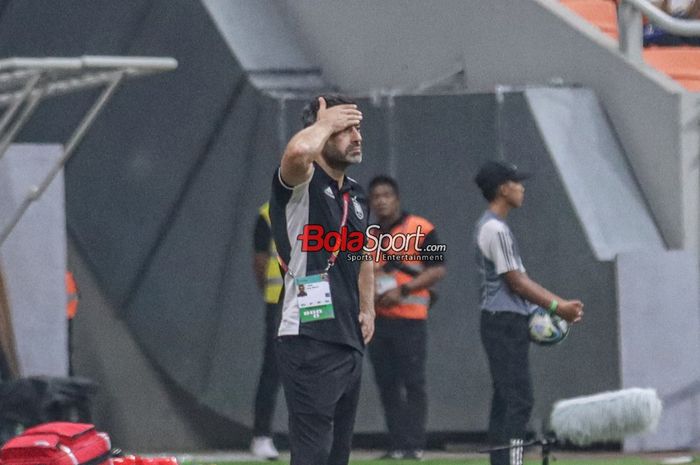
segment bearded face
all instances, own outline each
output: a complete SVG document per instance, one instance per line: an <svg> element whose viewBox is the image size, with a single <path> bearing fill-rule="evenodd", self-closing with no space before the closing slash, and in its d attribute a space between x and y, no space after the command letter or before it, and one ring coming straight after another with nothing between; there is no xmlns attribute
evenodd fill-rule
<svg viewBox="0 0 700 465"><path fill-rule="evenodd" d="M351 126L342 131L335 133L330 137L325 146L322 154L327 164L335 169L346 170L350 165L359 164L362 160L362 152L361 145L362 139L359 127L355 126Z"/></svg>

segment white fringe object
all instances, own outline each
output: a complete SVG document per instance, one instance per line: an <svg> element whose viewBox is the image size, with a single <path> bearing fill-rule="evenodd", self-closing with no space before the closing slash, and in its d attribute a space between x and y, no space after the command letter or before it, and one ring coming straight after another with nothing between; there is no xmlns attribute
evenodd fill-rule
<svg viewBox="0 0 700 465"><path fill-rule="evenodd" d="M662 409L662 404L654 389L630 388L624 390L605 392L589 396L585 396L562 400L555 403L551 414L550 425L559 440L567 440L575 445L582 446L589 445L596 442L607 442L623 440L627 435L656 430Z"/></svg>

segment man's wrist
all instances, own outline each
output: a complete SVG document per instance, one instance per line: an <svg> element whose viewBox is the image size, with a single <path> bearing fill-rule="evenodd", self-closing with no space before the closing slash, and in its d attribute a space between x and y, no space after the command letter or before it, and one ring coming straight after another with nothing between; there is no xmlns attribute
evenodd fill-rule
<svg viewBox="0 0 700 465"><path fill-rule="evenodd" d="M329 121L324 119L317 119L314 125L318 127L332 135L334 132L334 128L332 122Z"/></svg>
<svg viewBox="0 0 700 465"><path fill-rule="evenodd" d="M555 299L553 299L550 303L548 309L549 314L553 316L556 315L556 312L559 306L559 302Z"/></svg>

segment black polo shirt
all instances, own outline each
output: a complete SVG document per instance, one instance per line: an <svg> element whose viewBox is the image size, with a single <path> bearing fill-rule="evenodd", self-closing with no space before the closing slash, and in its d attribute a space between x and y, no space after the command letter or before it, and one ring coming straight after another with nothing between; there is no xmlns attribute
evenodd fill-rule
<svg viewBox="0 0 700 465"><path fill-rule="evenodd" d="M322 226L324 231L339 231L343 208L343 192L350 193L347 222L348 232L365 232L368 224L369 213L366 196L360 185L350 177L345 176L342 188L318 165L314 163L314 171L310 181L293 187L287 186L282 179L278 168L274 174L270 204L270 216L273 237L280 257L288 267L290 273L285 273L282 316L278 332L279 336L301 335L329 342L347 345L362 351L364 347L359 322L359 294L358 279L361 262L348 260L348 256L360 254L341 251L329 273L329 279L335 318L305 323L300 323L299 311L292 274L297 277L321 273L325 268L331 255L328 251L305 252L301 250L302 242L296 238L303 232L304 226L309 224Z"/></svg>

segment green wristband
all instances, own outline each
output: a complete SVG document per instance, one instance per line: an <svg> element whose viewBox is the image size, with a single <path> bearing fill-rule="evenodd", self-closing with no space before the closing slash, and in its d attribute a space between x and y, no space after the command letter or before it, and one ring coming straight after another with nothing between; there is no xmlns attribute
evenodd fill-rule
<svg viewBox="0 0 700 465"><path fill-rule="evenodd" d="M549 312L551 315L555 315L559 304L557 300L552 300L549 306Z"/></svg>

